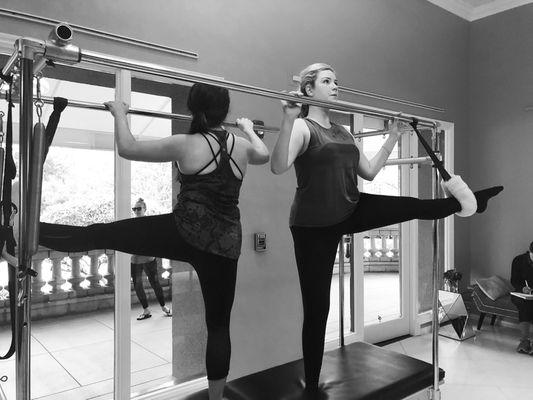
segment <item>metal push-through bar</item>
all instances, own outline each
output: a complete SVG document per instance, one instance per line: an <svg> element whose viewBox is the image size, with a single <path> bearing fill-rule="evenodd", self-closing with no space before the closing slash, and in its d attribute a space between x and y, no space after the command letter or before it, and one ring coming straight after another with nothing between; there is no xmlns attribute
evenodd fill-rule
<svg viewBox="0 0 533 400"><path fill-rule="evenodd" d="M152 117L166 119L186 121L190 121L192 117L188 115L141 109L130 108L128 111L129 114ZM431 164L431 158L428 156L424 157L417 157L392 159L386 160L385 166L398 165L421 164ZM100 111L109 111L104 105L99 103L87 102L75 100L69 100L68 106L83 109L90 109ZM269 132L278 132L279 128L254 124L254 130ZM54 100L52 97L42 96L41 99L45 104L53 104ZM362 134L366 136L372 136L381 135L387 131L376 131ZM237 124L232 122L224 122L225 125L233 127L237 127ZM38 99L35 96L34 100Z"/></svg>
<svg viewBox="0 0 533 400"><path fill-rule="evenodd" d="M375 99L388 101L389 102L394 102L400 104L419 108L442 113L445 112L445 109L438 107L433 106L393 97L375 93L338 85L339 92L344 92ZM300 76L293 76L293 81L299 85L301 81Z"/></svg>
<svg viewBox="0 0 533 400"><path fill-rule="evenodd" d="M443 113L446 111L442 108L428 105L424 104L396 98L384 95L369 92L351 88L342 86L339 86L339 91L367 97L376 99L381 100L398 103L400 104L438 112Z"/></svg>
<svg viewBox="0 0 533 400"><path fill-rule="evenodd" d="M128 111L129 114L166 119L186 121L191 121L192 117L188 115L150 110L134 108L130 108ZM68 100L68 106L83 109L89 109L101 111L108 111L106 107L102 104L98 103L75 100ZM370 137L388 134L388 130L382 130L352 134L356 138ZM273 132L280 132L278 127L258 125L254 125L254 130L275 133ZM43 96L41 98L44 103L49 104L53 104L53 97ZM237 124L233 122L226 122L223 124L236 128ZM412 131L412 128L401 132L403 133ZM38 98L34 97L34 101Z"/></svg>
<svg viewBox="0 0 533 400"><path fill-rule="evenodd" d="M188 115L150 110L133 108L128 109L128 114L143 116L174 120L187 121L191 121L192 117ZM100 111L108 111L105 105L100 103L87 102L75 100L68 100L68 106L77 108L97 110ZM269 132L278 132L280 128L254 124L254 130ZM53 97L42 96L41 98L44 103L49 104L53 104ZM233 122L224 122L225 125L237 128L237 124Z"/></svg>
<svg viewBox="0 0 533 400"><path fill-rule="evenodd" d="M389 159L385 162L385 166L399 165L422 164L431 164L432 162L431 158L428 156L424 157L413 157L407 158Z"/></svg>
<svg viewBox="0 0 533 400"><path fill-rule="evenodd" d="M327 101L317 100L306 97L299 97L289 94L268 89L207 76L188 71L128 59L104 54L91 51L80 51L80 61L92 64L122 69L189 82L195 82L208 84L232 90L264 97L301 103L329 109L353 113L358 113L370 116L387 119L397 117L399 113L392 113L388 111L372 107L363 106L343 101ZM426 119L419 118L419 125L432 128L436 126L435 121ZM413 119L403 115L397 118L405 122L411 122Z"/></svg>

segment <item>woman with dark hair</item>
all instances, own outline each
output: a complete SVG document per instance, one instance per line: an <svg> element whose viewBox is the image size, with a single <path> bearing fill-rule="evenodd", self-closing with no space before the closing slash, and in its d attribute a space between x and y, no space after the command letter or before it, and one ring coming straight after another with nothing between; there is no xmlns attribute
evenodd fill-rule
<svg viewBox="0 0 533 400"><path fill-rule="evenodd" d="M453 196L445 199L425 200L409 197L385 196L360 193L357 187L357 176L371 181L384 165L400 135L401 125L396 118L392 124L386 141L378 153L370 160L360 151L354 138L345 128L330 121L329 109L284 101L281 128L272 156L271 169L274 174L285 173L294 163L297 181L297 187L289 222L292 235L302 295L304 316L302 337L306 392L317 393L325 339L325 331L329 307L332 272L339 240L343 234L355 233L416 219L432 220L446 217L455 213L461 216L468 216L486 209L488 200L499 193L504 187L494 187L473 193L457 175L443 184L445 191ZM317 100L336 101L338 93L337 79L333 67L318 62L307 67L300 73L300 91L291 93L300 96L307 96Z"/></svg>
<svg viewBox="0 0 533 400"><path fill-rule="evenodd" d="M229 327L231 310L235 291L237 264L241 248L241 227L238 203L240 189L248 164L263 164L269 161L269 151L253 130L253 123L245 118L237 119L237 125L247 135L248 140L236 136L226 131L222 124L228 112L230 100L228 90L204 84L194 84L190 90L187 104L193 117L189 134L179 134L157 140L137 141L131 134L126 116L129 106L122 102L105 102L115 119L115 138L119 155L130 160L153 162L176 161L181 187L174 210L168 214L135 218L104 224L96 224L83 227L41 223L40 234L40 244L59 251L72 252L106 248L134 254L159 257L188 262L193 266L198 275L204 300L207 329L207 342L206 363L210 400L221 400L229 368L231 348Z"/></svg>

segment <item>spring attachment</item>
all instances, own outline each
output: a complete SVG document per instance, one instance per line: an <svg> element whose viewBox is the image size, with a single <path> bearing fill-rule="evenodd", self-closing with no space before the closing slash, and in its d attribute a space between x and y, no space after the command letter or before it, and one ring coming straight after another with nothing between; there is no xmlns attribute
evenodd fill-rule
<svg viewBox="0 0 533 400"><path fill-rule="evenodd" d="M41 83L42 73L39 73L36 77L36 99L34 103L35 106L38 119L38 123L41 123L42 113L42 109L44 105L44 103L42 99L41 90Z"/></svg>

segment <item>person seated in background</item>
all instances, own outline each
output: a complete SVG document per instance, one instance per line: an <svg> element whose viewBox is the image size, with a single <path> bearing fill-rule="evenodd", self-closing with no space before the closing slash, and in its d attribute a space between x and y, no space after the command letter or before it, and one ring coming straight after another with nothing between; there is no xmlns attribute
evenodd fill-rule
<svg viewBox="0 0 533 400"><path fill-rule="evenodd" d="M529 285L533 282L533 242L531 242L528 251L515 257L512 262L511 273L511 283L515 289L515 291L527 294L531 294L533 290ZM517 352L521 353L532 354L532 348L530 338L530 325L533 321L533 300L527 300L515 296L511 296L512 301L518 309L519 317L519 323L521 334L520 341L517 348Z"/></svg>

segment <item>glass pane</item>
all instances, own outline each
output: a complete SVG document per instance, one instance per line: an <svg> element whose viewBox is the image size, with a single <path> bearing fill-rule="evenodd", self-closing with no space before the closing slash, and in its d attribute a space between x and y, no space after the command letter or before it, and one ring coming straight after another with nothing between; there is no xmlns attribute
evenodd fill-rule
<svg viewBox="0 0 533 400"><path fill-rule="evenodd" d="M369 231L363 233L364 296L364 321L365 325L377 324L401 317L401 299L400 294L401 290L400 235L400 225L396 224ZM361 191L366 193L396 196L400 196L400 166L386 166L379 173L372 182L362 181ZM362 147L366 155L370 160L379 151L386 139L381 135L362 139ZM375 119L365 118L366 131L384 129L383 121L379 125ZM389 159L398 158L399 148L396 144ZM386 297L382 293L387 293Z"/></svg>
<svg viewBox="0 0 533 400"><path fill-rule="evenodd" d="M33 398L83 398L113 392L113 323L114 293L111 285L110 262L103 263L103 250L97 250L84 254L73 253L67 254L39 248L31 266L40 274L32 280L31 394ZM76 225L111 221L113 217L113 123L108 113L68 108L64 111L44 168L41 220ZM113 82L108 75L97 73L91 75L92 82L88 83L85 71L59 66L45 71L49 77L42 79L42 95L101 102L114 96L112 88L101 86L101 82ZM13 356L10 360L0 361L0 375L8 375L8 380L2 387L8 399L15 399L15 360ZM11 340L8 301L0 300L1 320L0 342L4 354ZM13 110L14 130L14 158L18 170L18 130L19 113L17 105ZM0 263L0 287L7 285L7 266ZM47 122L53 106L44 106L43 123ZM13 186L14 202L18 203L18 185ZM0 110L7 112L7 104L0 101ZM5 300L6 292L0 290L0 294Z"/></svg>
<svg viewBox="0 0 533 400"><path fill-rule="evenodd" d="M189 270L183 271L175 261L152 257L141 257L132 255L131 262L132 289L131 340L131 375L132 395L150 392L164 383L189 380L188 372L191 365L199 365L200 371L204 370L204 353L192 354L186 353L187 347L183 345L190 341L195 334L191 329L194 323L198 322L197 313L202 298L188 298L189 291L195 291L199 294L198 287L190 284L198 280ZM131 196L132 208L141 207L141 211L132 211L132 217L138 217L144 212L146 216L171 213L173 205L173 185L177 182L172 176L172 163L157 163L131 162ZM143 91L135 90L132 94L132 107L142 109L166 112L172 112L172 105L175 100L172 89L176 85L168 85L142 80L133 80L132 87L140 87ZM175 125L173 121L164 119L139 116L132 116L131 123L132 134L139 140L155 140L170 136ZM180 317L171 319L166 309ZM188 334L179 334L180 329L189 330ZM176 112L185 113L181 110Z"/></svg>
<svg viewBox="0 0 533 400"><path fill-rule="evenodd" d="M95 251L88 254L67 254L39 248L31 266L40 274L32 282L31 393L33 398L80 398L113 392L113 317L114 295L108 280L109 272L99 258L101 251ZM84 225L92 222L109 221L113 219L113 124L107 113L67 108L63 114L44 168L42 204L42 221ZM89 83L86 71L59 66L46 70L41 87L44 96L56 96L89 101L102 101L113 97L113 89L108 86L113 78L101 73L92 74ZM0 353L5 354L11 342L11 333L7 284L7 265L0 262ZM7 399L15 399L15 357L0 362L0 376L7 376L7 382L0 383ZM13 110L14 158L18 171L19 163L18 135L19 125L19 108L17 104ZM46 105L43 110L43 123L47 122L53 106ZM14 202L18 203L18 185L13 185ZM0 110L7 114L7 102L1 101ZM108 87L100 86L104 80Z"/></svg>
<svg viewBox="0 0 533 400"><path fill-rule="evenodd" d="M419 248L418 252L419 262L418 280L419 302L419 313L430 310L432 306L433 280L433 221L426 221L418 220L418 234ZM432 198L432 189L434 170L431 165L424 164L419 166L418 173L418 178L419 198L428 199ZM438 274L439 280L444 271L444 220L439 220L439 270ZM431 132L424 129L421 133L427 142L431 144ZM443 135L440 135L441 144L439 149L444 157ZM421 144L419 144L419 154L426 155L425 151ZM436 197L442 197L440 194Z"/></svg>
<svg viewBox="0 0 533 400"><path fill-rule="evenodd" d="M342 317L343 325L343 331L345 335L353 332L351 325L351 308L350 303L351 283L352 276L350 266L350 260L352 256L350 235L346 235L343 238L342 260L341 255L340 244L338 249L333 271L330 294L330 311L328 317L326 328L326 341L335 340L339 338L341 315L341 295L343 298L343 313Z"/></svg>
<svg viewBox="0 0 533 400"><path fill-rule="evenodd" d="M32 314L34 319L31 333L38 343L32 350L32 397L57 394L58 398L66 393L72 398L83 398L88 395L111 393L113 389L114 343L114 302L113 273L114 251L102 249L81 253L63 253L42 248L34 258L34 267L39 273L32 286ZM62 119L44 168L41 220L54 223L83 226L114 220L114 154L112 150L112 121L104 122L109 114L101 112L87 113L66 109L64 115L68 118ZM92 120L92 127L100 126L98 131L84 129L86 120ZM72 118L78 119L77 128L71 128ZM103 90L102 97L108 97L108 90ZM97 140L108 137L111 141ZM55 379L49 380L52 372ZM93 87L91 93L98 89Z"/></svg>
<svg viewBox="0 0 533 400"><path fill-rule="evenodd" d="M165 259L132 255L131 260L132 293L131 342L132 359L131 372L132 393L156 387L162 383L172 379L172 354L173 348L172 319L167 311L172 311L172 281L170 260ZM132 211L132 216L167 214L172 211L172 163L153 163L131 162L131 192L132 208L142 207L140 211ZM137 117L132 127L133 134L142 140L155 135L171 135L170 122L146 117ZM136 108L148 108L143 102L132 102ZM161 122L168 123L166 127Z"/></svg>
<svg viewBox="0 0 533 400"><path fill-rule="evenodd" d="M173 347L172 320L167 312L172 310L172 282L170 261L166 259L132 255L131 260L132 294L131 341L132 362L131 366L132 378L132 391L136 392L147 387L152 388L172 378L172 351ZM153 215L170 213L172 209L171 193L172 189L171 164L132 162L131 171L131 196L133 208L142 207L140 211L132 212L134 217L139 217L144 211L146 215Z"/></svg>

